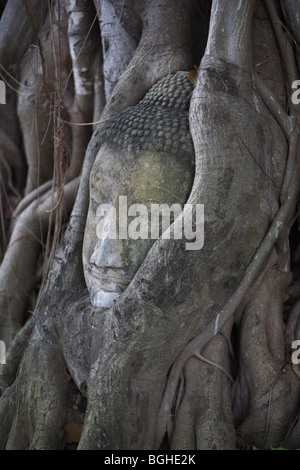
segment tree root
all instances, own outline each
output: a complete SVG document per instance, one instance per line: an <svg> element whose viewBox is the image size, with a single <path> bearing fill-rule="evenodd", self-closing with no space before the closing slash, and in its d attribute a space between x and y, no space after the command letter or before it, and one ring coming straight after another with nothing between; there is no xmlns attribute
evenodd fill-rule
<svg viewBox="0 0 300 470"><path fill-rule="evenodd" d="M8 440L16 410L17 393L16 390L16 382L12 386L7 389L5 393L1 396L0 405L1 426L0 435L0 449L4 449Z"/></svg>
<svg viewBox="0 0 300 470"><path fill-rule="evenodd" d="M194 356L205 363L210 365L218 369L224 373L231 383L235 382L229 372L225 371L227 370L217 363L206 358L201 354L199 353L195 353Z"/></svg>
<svg viewBox="0 0 300 470"><path fill-rule="evenodd" d="M67 178L73 179L78 176L81 170L86 148L91 137L92 131L92 126L75 126L79 123L87 123L91 122L93 118L94 100L94 84L95 80L93 64L97 50L100 50L100 42L97 29L95 23L97 18L93 3L87 3L82 0L77 0L74 2L66 2L68 17L68 38L72 63L72 69L74 80L74 95L72 104L69 105L72 127L72 144L71 159L67 174Z"/></svg>
<svg viewBox="0 0 300 470"><path fill-rule="evenodd" d="M280 445L287 432L287 423L291 422L297 411L297 404L300 388L300 384L295 378L291 368L286 361L282 307L282 299L290 280L290 276L276 268L276 253L272 254L269 266L252 287L247 295L247 304L241 320L240 331L240 346L239 373L233 388L233 397L235 422L238 434L247 444L266 449Z"/></svg>
<svg viewBox="0 0 300 470"><path fill-rule="evenodd" d="M161 440L166 429L167 417L174 399L175 393L184 363L196 352L201 350L217 334L236 311L251 286L267 262L273 248L284 232L285 236L289 229L290 219L298 200L300 172L299 157L300 138L297 120L294 116L288 117L279 103L261 79L257 77L256 82L261 93L270 111L273 115L280 125L289 142L289 153L283 182L280 195L281 206L276 215L268 231L260 245L254 258L247 269L241 283L222 309L204 330L194 336L196 337L190 341L172 367L158 417L157 442ZM287 66L294 70L290 62L288 61Z"/></svg>
<svg viewBox="0 0 300 470"><path fill-rule="evenodd" d="M0 293L0 310L1 338L6 342L7 346L11 343L17 329L23 326L23 315L29 294L34 286L36 263L43 239L47 233L49 221L49 211L51 211L53 206L53 198L51 193L45 193L43 197L31 203L20 215L17 220L9 244L0 268L1 278L6 281L1 284ZM76 179L65 186L66 211L69 213L73 206L78 186L79 179Z"/></svg>
<svg viewBox="0 0 300 470"><path fill-rule="evenodd" d="M8 414L6 426L0 430L0 440L2 445L6 439L6 449L32 449L43 450L60 448L61 436L60 432L64 418L65 396L65 367L62 355L58 346L55 334L49 332L40 344L41 332L32 334L32 338L20 365L18 377L13 386L19 398L14 403L15 408ZM11 390L7 389L1 401L2 406L8 406L6 397L10 397Z"/></svg>
<svg viewBox="0 0 300 470"><path fill-rule="evenodd" d="M12 385L16 378L19 366L24 354L26 348L34 325L35 317L31 317L26 323L25 325L15 338L11 346L8 350L6 357L6 362L5 367L0 367L0 384L2 393L4 393L8 387Z"/></svg>
<svg viewBox="0 0 300 470"><path fill-rule="evenodd" d="M203 349L206 357L205 362L200 355L200 362L193 358L189 359L184 366L185 389L183 397L177 396L180 403L174 419L173 432L168 431L171 448L188 450L197 449L213 449L217 450L236 449L236 438L231 409L231 378L227 371L230 367L230 353L227 340L224 336L219 334ZM230 332L233 323L229 322L226 326L226 330Z"/></svg>
<svg viewBox="0 0 300 470"><path fill-rule="evenodd" d="M18 216L33 202L37 199L38 199L42 196L52 188L53 182L52 180L49 180L39 187L32 191L20 201L13 214L13 216L11 222L10 232L12 232L14 225L15 222Z"/></svg>

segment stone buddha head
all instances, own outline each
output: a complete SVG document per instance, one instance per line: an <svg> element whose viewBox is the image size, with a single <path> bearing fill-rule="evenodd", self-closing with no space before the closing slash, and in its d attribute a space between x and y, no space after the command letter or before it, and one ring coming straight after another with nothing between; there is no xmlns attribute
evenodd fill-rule
<svg viewBox="0 0 300 470"><path fill-rule="evenodd" d="M151 88L139 104L126 110L108 124L104 132L101 145L90 174L90 199L83 246L83 263L85 279L93 305L99 307L110 307L126 288L139 268L155 240L151 237L150 228L151 207L155 204L166 204L170 207L174 204L184 206L191 191L194 175L194 152L188 122L188 108L193 86L189 81L187 72L178 72L161 80ZM121 222L130 224L135 211L140 223L144 216L145 227L149 226L149 232L134 237L127 226L120 227Z"/></svg>

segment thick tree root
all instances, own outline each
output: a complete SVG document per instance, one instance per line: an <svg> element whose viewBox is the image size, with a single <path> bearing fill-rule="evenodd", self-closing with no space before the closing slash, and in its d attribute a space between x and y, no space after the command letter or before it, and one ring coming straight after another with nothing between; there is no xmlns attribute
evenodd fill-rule
<svg viewBox="0 0 300 470"><path fill-rule="evenodd" d="M280 272L274 253L269 263L270 267L257 281L247 295L248 302L240 324L240 346L239 373L234 386L235 394L233 403L238 404L238 408L234 409L235 417L235 424L239 426L237 431L243 441L256 447L269 449L281 444L287 434L288 426L297 413L300 384L286 360L282 305L282 300L290 281L289 273Z"/></svg>
<svg viewBox="0 0 300 470"><path fill-rule="evenodd" d="M19 376L14 385L18 394L18 399L16 403L16 411L10 424L11 426L5 449L34 449L38 450L57 449L60 447L61 436L60 433L64 418L65 398L65 386L64 375L65 365L60 351L57 344L49 344L49 336L44 338L43 347L40 347L40 334L31 338L31 344L27 349L20 367ZM1 429L1 439L2 437L2 427ZM31 367L34 363L34 369ZM9 390L6 391L5 397Z"/></svg>
<svg viewBox="0 0 300 470"><path fill-rule="evenodd" d="M214 362L226 371L226 374L217 367L195 358L189 359L184 367L185 388L183 397L178 396L177 400L181 399L175 418L174 431L169 438L172 449L199 449L210 449L221 450L236 449L236 437L231 408L231 382L229 375L231 359L227 340L224 335L219 334L205 347L202 353L205 357ZM227 324L226 329L230 332L232 324Z"/></svg>
<svg viewBox="0 0 300 470"><path fill-rule="evenodd" d="M0 431L0 448L1 450L6 448L6 444L10 433L12 428L12 424L15 416L16 410L17 393L16 386L16 382L12 386L7 389L5 393L1 396L0 405L1 428Z"/></svg>
<svg viewBox="0 0 300 470"><path fill-rule="evenodd" d="M29 295L34 286L35 280L36 264L37 258L40 252L41 246L49 228L49 214L56 202L56 196L49 192L38 199L31 203L20 215L15 224L8 248L0 268L1 277L3 281L0 288L0 323L1 337L6 343L8 347L18 328L23 327L23 315L25 310ZM66 185L64 189L65 193L66 210L69 214L73 206L79 182L79 179L76 179Z"/></svg>
<svg viewBox="0 0 300 470"><path fill-rule="evenodd" d="M23 357L26 348L28 344L34 323L35 319L34 317L31 317L15 338L12 344L7 353L6 358L6 362L5 366L0 366L0 386L3 394L7 388L13 384L16 378L19 366Z"/></svg>

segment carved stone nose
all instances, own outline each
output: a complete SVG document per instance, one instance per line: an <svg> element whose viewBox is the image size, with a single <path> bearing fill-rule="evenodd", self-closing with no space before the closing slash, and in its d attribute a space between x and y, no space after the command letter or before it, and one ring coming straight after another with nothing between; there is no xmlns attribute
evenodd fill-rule
<svg viewBox="0 0 300 470"><path fill-rule="evenodd" d="M108 237L98 241L93 253L92 254L90 260L91 264L92 264L99 268L107 268L124 269L125 266L122 254L123 254L123 246L121 240L111 240Z"/></svg>

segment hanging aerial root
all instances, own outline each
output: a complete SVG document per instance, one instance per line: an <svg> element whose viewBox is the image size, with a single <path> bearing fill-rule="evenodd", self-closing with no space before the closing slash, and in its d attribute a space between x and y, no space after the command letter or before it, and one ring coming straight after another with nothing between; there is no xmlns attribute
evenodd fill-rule
<svg viewBox="0 0 300 470"><path fill-rule="evenodd" d="M201 361L214 367L218 369L224 373L231 383L235 382L234 381L230 373L223 367L219 364L206 358L201 354L199 353L195 353L194 356Z"/></svg>

